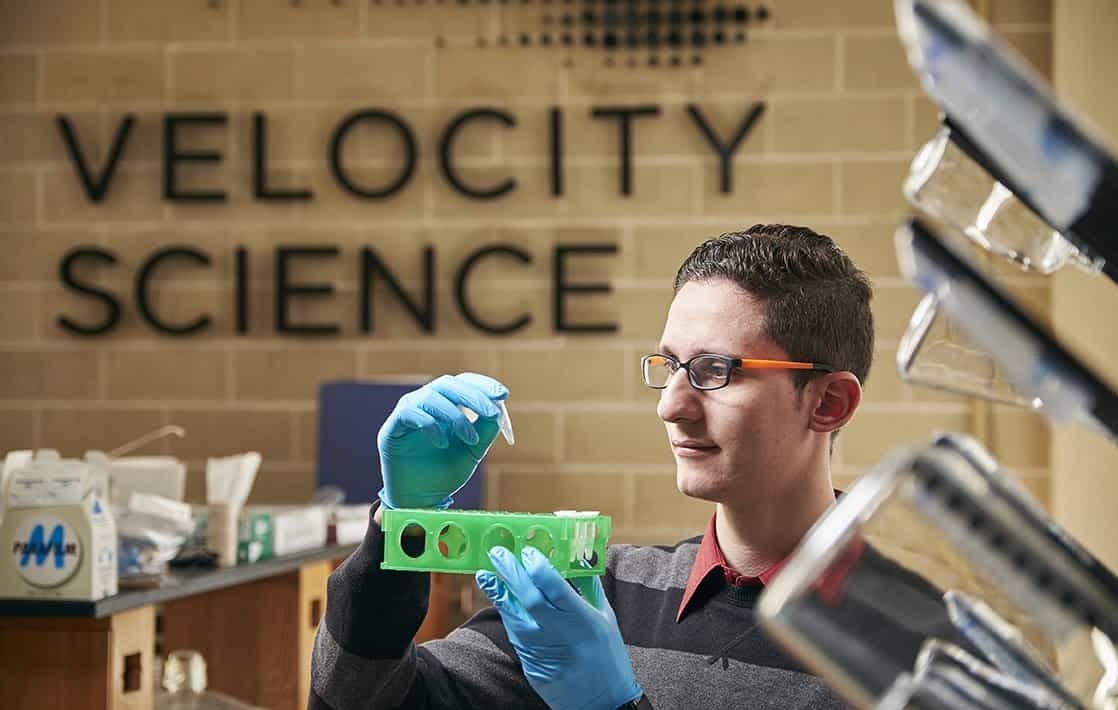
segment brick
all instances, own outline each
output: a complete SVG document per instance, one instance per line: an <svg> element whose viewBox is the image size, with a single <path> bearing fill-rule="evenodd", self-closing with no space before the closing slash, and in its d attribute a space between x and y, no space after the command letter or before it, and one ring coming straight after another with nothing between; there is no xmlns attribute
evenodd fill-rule
<svg viewBox="0 0 1118 710"><path fill-rule="evenodd" d="M527 4L503 4L498 7L496 13L496 29L498 37L504 36L508 42L518 46L541 46L542 42L532 43L534 36L541 28L541 19L539 10ZM557 25L561 22L558 17L554 17L544 23L548 25L553 24ZM521 34L529 34L529 44L525 45L521 41Z"/></svg>
<svg viewBox="0 0 1118 710"><path fill-rule="evenodd" d="M525 315L531 319L522 329L517 330L514 337L522 340L556 335L552 314L552 293L550 287L532 284L476 284L467 290L468 302L476 317L493 327L501 327L515 322ZM437 332L443 338L478 338L491 341L493 336L470 325L459 311L454 301L454 292L448 288L437 291ZM378 307L387 310L382 324L378 321L378 332L387 337L416 335L416 327L394 300L377 296Z"/></svg>
<svg viewBox="0 0 1118 710"><path fill-rule="evenodd" d="M95 233L13 232L0 233L0 247L4 254L4 259L0 260L0 281L48 281L53 282L57 280L58 266L67 251L79 245L98 245L98 237ZM84 277L91 273L89 270L78 270Z"/></svg>
<svg viewBox="0 0 1118 710"><path fill-rule="evenodd" d="M876 463L894 448L903 444L922 445L928 443L935 431L969 432L970 424L969 414L964 412L956 413L924 412L880 412L860 411L843 433L843 460L846 465L871 465Z"/></svg>
<svg viewBox="0 0 1118 710"><path fill-rule="evenodd" d="M70 321L90 328L105 321L107 313L105 304L99 300L65 289L60 285L52 285L40 294L37 316L39 336L46 340L74 342L83 338L63 328L59 321L64 316ZM142 340L153 341L161 337L144 322L132 304L132 291L128 285L107 283L98 278L95 282L98 287L111 292L121 304L120 318L113 327L110 337L116 342L127 340L133 341Z"/></svg>
<svg viewBox="0 0 1118 710"><path fill-rule="evenodd" d="M688 497L678 491L675 474L644 474L635 477L635 522L639 525L661 527L671 526L691 529L697 532L704 530L714 510L714 504L708 501Z"/></svg>
<svg viewBox="0 0 1118 710"><path fill-rule="evenodd" d="M247 102L274 99L292 99L295 95L295 49L282 47L262 48L203 48L179 49L171 54L173 77L173 98L177 101L200 101L231 100Z"/></svg>
<svg viewBox="0 0 1118 710"><path fill-rule="evenodd" d="M84 225L93 222L156 220L162 217L163 212L161 175L156 168L120 167L115 174L106 194L100 202L94 202L89 199L79 178L71 166L44 169L42 178L44 194L50 197L44 200L44 220L48 222Z"/></svg>
<svg viewBox="0 0 1118 710"><path fill-rule="evenodd" d="M552 412L526 411L518 409L518 403L524 399L518 390L513 389L507 406L514 430L516 443L512 447L499 442L493 446L486 460L495 464L514 463L553 463L557 460L556 414Z"/></svg>
<svg viewBox="0 0 1118 710"><path fill-rule="evenodd" d="M452 283L465 259L480 249L496 245L507 245L523 250L531 256L531 263L522 263L510 256L499 254L479 261L470 273L470 283L498 283L504 280L550 279L557 246L615 245L619 250L613 254L573 255L566 257L568 280L580 282L611 281L629 274L620 229L609 227L563 227L525 228L508 226L458 231L442 230L426 239L404 240L407 251L393 258L395 263L401 259L407 264L416 262L414 268L405 269L404 274L420 275L418 260L413 258L411 252L424 242L437 240L437 271L443 283Z"/></svg>
<svg viewBox="0 0 1118 710"><path fill-rule="evenodd" d="M995 25L1000 24L1038 23L1049 24L1052 20L1052 0L992 0L990 10L989 20Z"/></svg>
<svg viewBox="0 0 1118 710"><path fill-rule="evenodd" d="M561 349L498 349L495 376L502 380L523 401L571 401L594 400L616 401L623 398L625 390L624 378L633 376L623 348L565 346Z"/></svg>
<svg viewBox="0 0 1118 710"><path fill-rule="evenodd" d="M189 336L191 342L208 340L236 338L234 297L231 288L217 288L178 284L173 286L156 286L151 288L151 306L156 318L166 324L181 326L191 323L202 316L209 316L210 322L205 330L192 332ZM162 342L166 337L156 331L147 322L141 322L139 312L125 311L121 326L125 332L113 331L118 337L128 334L135 338ZM271 304L271 293L261 293L253 291L249 296L249 323L258 335L271 327L271 309L267 318L257 318L255 307Z"/></svg>
<svg viewBox="0 0 1118 710"><path fill-rule="evenodd" d="M97 393L97 366L95 354L91 351L81 350L53 350L37 349L33 350L0 350L0 399L93 399Z"/></svg>
<svg viewBox="0 0 1118 710"><path fill-rule="evenodd" d="M1003 32L998 34L1008 43L1044 78L1051 81L1052 75L1052 66L1053 46L1052 35L1049 30L1038 32Z"/></svg>
<svg viewBox="0 0 1118 710"><path fill-rule="evenodd" d="M265 460L288 460L293 458L293 436L291 416L288 412L270 411L240 411L225 409L210 409L206 410L171 410L168 416L169 421L184 428L187 436L170 440L172 454L184 460L202 460L212 457L228 456L249 451L258 451Z"/></svg>
<svg viewBox="0 0 1118 710"><path fill-rule="evenodd" d="M527 51L516 48L461 48L453 47L439 50L434 55L435 61L436 91L438 96L445 99L466 98L504 98L508 96L558 98L560 53ZM517 67L517 71L508 71L513 66Z"/></svg>
<svg viewBox="0 0 1118 710"><path fill-rule="evenodd" d="M37 448L33 438L33 414L32 410L5 409L0 411L0 453L5 453L14 450L27 450Z"/></svg>
<svg viewBox="0 0 1118 710"><path fill-rule="evenodd" d="M596 463L619 463L628 464L649 463L670 464L672 460L663 424L651 410L647 412L602 411L567 409L564 416L564 457L567 462Z"/></svg>
<svg viewBox="0 0 1118 710"><path fill-rule="evenodd" d="M664 287L630 287L614 286L613 292L598 294L571 294L566 296L566 320L569 325L585 325L611 323L618 327L618 336L627 339L639 338L658 340L662 332L668 308L673 296L670 286L666 283Z"/></svg>
<svg viewBox="0 0 1118 710"><path fill-rule="evenodd" d="M910 161L902 160L860 161L851 160L842 162L842 171L840 209L842 215L899 215L908 211L909 207L901 192L901 186L908 173Z"/></svg>
<svg viewBox="0 0 1118 710"><path fill-rule="evenodd" d="M294 413L294 425L296 429L293 458L300 461L317 461L318 433L317 427L318 421L318 412L302 412Z"/></svg>
<svg viewBox="0 0 1118 710"><path fill-rule="evenodd" d="M370 220L387 219L421 218L424 213L424 198L435 169L433 165L421 164L411 176L406 184L391 196L372 198L355 196L342 188L327 169L310 170L299 177L298 184L314 191L314 200L302 205L303 214L309 219L328 219L357 218ZM401 177L403 166L399 164L383 167L363 167L346 164L345 173L350 181L360 189L373 191L386 189Z"/></svg>
<svg viewBox="0 0 1118 710"><path fill-rule="evenodd" d="M636 116L632 118L632 155L637 158L668 157L701 158L716 163L717 154L706 139L701 129L688 113L687 104L679 102L659 102L659 115ZM561 114L564 159L584 157L618 160L620 155L619 118L591 116L591 107L566 107ZM482 132L481 125L491 126L492 138L500 140L502 155L550 160L551 131L548 106L517 106L507 109L517 120L515 128L506 128L493 124L479 124L475 131ZM695 102L697 109L712 128L721 142L728 142L751 111L752 101L705 100ZM769 117L762 113L735 152L734 157L765 152L764 133ZM617 106L636 107L638 103L618 102ZM464 131L463 138L472 134Z"/></svg>
<svg viewBox="0 0 1118 710"><path fill-rule="evenodd" d="M288 465L271 465L266 461L262 464L247 502L254 505L273 504L305 504L309 502L315 487L315 479L312 470L292 468Z"/></svg>
<svg viewBox="0 0 1118 710"><path fill-rule="evenodd" d="M603 514L612 516L615 525L624 521L624 475L611 473L565 473L544 475L501 472L498 485L500 509L523 512L548 512L567 509L598 510Z"/></svg>
<svg viewBox="0 0 1118 710"><path fill-rule="evenodd" d="M273 220L279 222L294 222L302 208L297 201L274 202L257 199L252 193L252 177L247 168L239 170L227 166L195 165L186 164L177 169L176 186L179 191L223 191L226 196L225 202L194 202L179 200L169 201L168 222L229 221ZM268 183L272 189L303 189L310 186L310 180L294 170L274 167L269 170ZM162 178L160 174L153 179L156 189L162 191Z"/></svg>
<svg viewBox="0 0 1118 710"><path fill-rule="evenodd" d="M7 163L41 161L69 161L61 133L56 125L54 112L24 112L0 113L0 161ZM101 165L105 148L100 138L99 115L95 113L76 113L66 112L79 138L83 152L87 159L95 165Z"/></svg>
<svg viewBox="0 0 1118 710"><path fill-rule="evenodd" d="M843 225L820 222L813 223L812 228L833 238L854 262L859 267L872 278L895 278L900 276L894 243L894 233L898 224L893 221L860 225Z"/></svg>
<svg viewBox="0 0 1118 710"><path fill-rule="evenodd" d="M160 400L211 400L224 398L228 390L224 352L214 349L160 347L156 348L107 350L103 356L105 363L105 394L112 399Z"/></svg>
<svg viewBox="0 0 1118 710"><path fill-rule="evenodd" d="M363 368L360 374L365 377L383 377L420 376L424 380L431 379L444 374L457 374L463 372L488 372L490 356L487 349L454 347L443 346L418 349L376 349L368 351L365 355Z"/></svg>
<svg viewBox="0 0 1118 710"><path fill-rule="evenodd" d="M464 196L441 179L431 188L434 214L438 218L552 217L558 215L560 200L550 194L550 169L546 164L534 165L519 164L495 166L456 165L456 172L462 182L477 190L494 189L510 178L516 181L516 187L499 197L491 199L475 199ZM600 168L577 169L568 167L565 177L566 194L569 200L576 200L575 193L583 194L586 190L578 181L583 178L590 179L596 174L603 172ZM595 201L595 211L603 207L599 196ZM408 189L416 192L417 186L413 184Z"/></svg>
<svg viewBox="0 0 1118 710"><path fill-rule="evenodd" d="M267 158L269 170L281 167L288 161L307 161L321 163L329 159L331 142L335 133L349 117L359 110L358 106L329 106L271 107L263 111ZM405 157L405 143L395 128L380 120L365 120L355 124L345 132L341 156L345 166L358 165L364 161L376 160L395 166L402 165ZM422 154L427 146L436 146L443 125L436 120L434 111L411 109L395 112L411 130ZM229 130L239 148L237 164L240 169L252 169L254 130L252 111L230 115ZM455 146L456 155L492 155L492 148L483 152L474 148L473 131L465 131Z"/></svg>
<svg viewBox="0 0 1118 710"><path fill-rule="evenodd" d="M905 101L903 97L894 98L822 99L780 99L772 102L772 112L774 151L785 153L842 152L877 152L903 150L905 146Z"/></svg>
<svg viewBox="0 0 1118 710"><path fill-rule="evenodd" d="M835 86L836 39L832 36L824 36L800 38L775 35L753 35L746 44L718 50L719 60L706 66L704 74L704 87L708 93L729 93L748 96L783 90L797 91L828 90Z"/></svg>
<svg viewBox="0 0 1118 710"><path fill-rule="evenodd" d="M281 0L239 0L236 20L238 39L255 40L308 39L340 39L360 36L360 26L359 22L360 2L335 2L331 0L302 0L295 4Z"/></svg>
<svg viewBox="0 0 1118 710"><path fill-rule="evenodd" d="M939 107L921 95L915 95L909 98L912 103L910 109L912 113L914 124L912 135L913 142L910 148L919 149L930 141L940 128Z"/></svg>
<svg viewBox="0 0 1118 710"><path fill-rule="evenodd" d="M638 226L635 231L635 276L640 279L662 279L665 283L665 288L669 288L681 264L694 248L707 239L718 236L720 229L706 229L689 226L667 227L648 227Z"/></svg>
<svg viewBox="0 0 1118 710"><path fill-rule="evenodd" d="M4 22L0 24L0 46L15 44L53 45L82 43L95 43L99 40L100 16L100 4L81 0L7 0L3 4L2 11Z"/></svg>
<svg viewBox="0 0 1118 710"><path fill-rule="evenodd" d="M312 295L291 298L287 308L288 322L292 327L318 324L337 325L339 338L365 338L359 331L359 296L355 288L338 288L330 295L316 296ZM253 327L257 332L273 331L274 315L274 295L270 293L258 293L252 305Z"/></svg>
<svg viewBox="0 0 1118 710"><path fill-rule="evenodd" d="M317 400L319 384L335 379L356 377L356 358L354 353L349 349L312 347L275 349L241 349L234 352L235 390L237 398L243 400Z"/></svg>
<svg viewBox="0 0 1118 710"><path fill-rule="evenodd" d="M37 337L38 325L39 295L33 290L5 290L0 292L0 340L7 341L20 341L33 340Z"/></svg>
<svg viewBox="0 0 1118 710"><path fill-rule="evenodd" d="M0 104L30 103L36 100L38 69L35 55L31 53L12 53L0 55Z"/></svg>
<svg viewBox="0 0 1118 710"><path fill-rule="evenodd" d="M368 12L368 36L373 38L412 39L429 41L433 37L472 39L488 34L491 16L488 8L476 5L448 4L433 8L419 8L397 4L386 0L370 4Z"/></svg>
<svg viewBox="0 0 1118 710"><path fill-rule="evenodd" d="M41 437L40 446L58 449L64 457L82 457L89 450L111 451L151 432L164 425L166 421L159 410L132 410L112 408L82 409L44 409L40 415ZM131 451L127 455L160 455L166 453L164 439Z"/></svg>
<svg viewBox="0 0 1118 710"><path fill-rule="evenodd" d="M234 271L234 249L239 245L249 244L250 254L262 253L250 249L258 244L240 232L232 234L223 230L187 230L171 228L156 231L147 229L129 230L113 230L109 234L104 247L116 255L118 263L103 270L110 282L131 285L135 275L148 259L159 250L177 246L188 246L208 256L212 262L207 266L197 263L190 259L175 257L160 262L153 273L153 290L171 284L179 286L186 284L216 286L231 283ZM258 269L251 269L250 280L258 274Z"/></svg>
<svg viewBox="0 0 1118 710"><path fill-rule="evenodd" d="M396 98L414 98L427 96L427 68L432 51L424 48L307 47L304 53L304 67L303 90L307 99L376 99L375 105Z"/></svg>
<svg viewBox="0 0 1118 710"><path fill-rule="evenodd" d="M736 164L733 168L732 192L724 195L719 190L718 176L715 170L704 170L703 181L705 187L703 213L709 215L752 215L784 220L792 217L834 214L835 209L833 193L834 169L830 163L801 163L750 162Z"/></svg>
<svg viewBox="0 0 1118 710"><path fill-rule="evenodd" d="M993 407L991 429L991 451L1006 467L1047 468L1049 464L1050 429L1044 415L1025 410L995 405Z"/></svg>
<svg viewBox="0 0 1118 710"><path fill-rule="evenodd" d="M843 86L848 89L916 89L919 85L916 76L910 66L896 32L879 37L854 35L845 37L843 43Z"/></svg>
<svg viewBox="0 0 1118 710"><path fill-rule="evenodd" d="M119 49L46 52L44 56L44 99L63 102L85 101L96 102L145 100L156 101L164 99L164 59L159 49Z"/></svg>
<svg viewBox="0 0 1118 710"><path fill-rule="evenodd" d="M904 286L877 286L871 306L874 316L875 336L883 344L898 341L907 328L911 316L923 294L916 289Z"/></svg>
<svg viewBox="0 0 1118 710"><path fill-rule="evenodd" d="M0 224L32 224L36 218L36 176L33 170L0 170Z"/></svg>
<svg viewBox="0 0 1118 710"><path fill-rule="evenodd" d="M775 29L840 27L845 28L894 28L896 22L892 3L887 0L837 0L832 2L820 3L810 0L776 0L767 4L770 10L770 18L765 26L771 27Z"/></svg>
<svg viewBox="0 0 1118 710"><path fill-rule="evenodd" d="M621 62L620 57L614 66L604 65L605 53L595 49L572 51L572 66L563 70L567 77L567 86L571 96L582 97L599 97L603 99L614 96L697 95L700 91L704 75L702 68L688 66L671 68L667 70L643 66L631 67ZM643 56L639 60L643 64L645 60ZM667 58L661 60L666 64Z"/></svg>
<svg viewBox="0 0 1118 710"><path fill-rule="evenodd" d="M572 214L589 214L620 217L638 214L646 217L659 216L685 216L695 214L698 207L695 193L697 189L696 171L699 167L691 161L668 165L634 163L631 174L630 195L623 195L621 191L620 159L607 166L572 166L567 169L567 192L569 209Z"/></svg>
<svg viewBox="0 0 1118 710"><path fill-rule="evenodd" d="M235 115L228 115L225 124L214 123L178 123L174 130L175 149L178 153L203 152L219 153L221 157L221 162L192 165L189 161L180 163L176 167L176 183L184 182L180 175L187 177L198 174L210 175L234 171L234 127ZM121 162L125 165L136 162L161 163L164 156L164 111L120 111L106 112L103 146L110 144L120 127L126 112L136 117L121 156ZM241 143L246 165L251 158L252 142ZM206 113L224 113L224 110L206 111L187 110L183 114ZM94 166L99 170L104 163L98 162ZM158 181L161 187L161 164ZM82 134L83 146L88 139ZM102 146L102 153L107 149Z"/></svg>
<svg viewBox="0 0 1118 710"><path fill-rule="evenodd" d="M895 363L895 351L890 351L875 354L875 364L871 367L871 371L863 390L863 403L897 403L907 401L909 388L899 377Z"/></svg>
<svg viewBox="0 0 1118 710"><path fill-rule="evenodd" d="M530 131L546 136L547 119L543 109L508 106L502 101L500 110L511 115L515 122L515 126L507 126L495 119L480 118L464 126L455 134L452 146L453 161L467 158L497 158L499 147ZM450 125L466 111L471 111L474 107L450 106L440 106L428 111L410 108L403 117L413 129L420 146L421 155L431 154L436 151ZM368 151L369 158L397 161L403 150L381 150ZM390 136L395 147L400 143L397 137ZM545 136L543 146L545 151L548 144Z"/></svg>
<svg viewBox="0 0 1118 710"><path fill-rule="evenodd" d="M141 0L105 0L105 21L106 39L110 42L136 42L145 41L160 42L215 41L228 39L229 11L230 3L188 2L178 2L171 4L155 4Z"/></svg>

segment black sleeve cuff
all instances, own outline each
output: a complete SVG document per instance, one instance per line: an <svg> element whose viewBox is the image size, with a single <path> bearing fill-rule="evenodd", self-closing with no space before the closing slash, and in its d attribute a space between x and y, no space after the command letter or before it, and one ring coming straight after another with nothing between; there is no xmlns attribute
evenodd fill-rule
<svg viewBox="0 0 1118 710"><path fill-rule="evenodd" d="M430 586L430 574L422 572L405 572L381 570L384 550L384 536L379 525L372 518L380 504L378 500L370 507L368 528L361 545L329 576L325 622L332 637L345 651L365 658L378 659L399 658L407 649L426 616Z"/></svg>

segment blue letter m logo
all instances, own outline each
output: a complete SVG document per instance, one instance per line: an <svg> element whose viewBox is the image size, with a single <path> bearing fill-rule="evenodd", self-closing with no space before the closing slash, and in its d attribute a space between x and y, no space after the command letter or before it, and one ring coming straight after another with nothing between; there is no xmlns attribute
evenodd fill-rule
<svg viewBox="0 0 1118 710"><path fill-rule="evenodd" d="M26 567L30 557L34 554L36 566L42 566L53 547L55 568L60 569L64 566L64 530L62 525L55 525L48 540L44 543L44 526L40 524L34 527L29 540L24 549L19 563L20 567Z"/></svg>

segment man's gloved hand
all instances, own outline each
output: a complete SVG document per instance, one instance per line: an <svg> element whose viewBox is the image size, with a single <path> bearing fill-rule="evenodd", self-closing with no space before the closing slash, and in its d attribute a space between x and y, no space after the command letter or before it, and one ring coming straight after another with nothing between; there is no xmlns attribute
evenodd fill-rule
<svg viewBox="0 0 1118 710"><path fill-rule="evenodd" d="M581 597L559 574L542 553L531 547L523 549L523 567L512 553L503 547L493 547L489 556L500 576L483 570L476 573L476 581L500 614L508 636L518 655L529 683L552 709L573 710L612 710L641 697L642 691L636 680L614 613L605 596L598 576L594 581L603 608L597 609Z"/></svg>
<svg viewBox="0 0 1118 710"><path fill-rule="evenodd" d="M384 486L378 495L387 507L446 508L453 502L450 496L466 483L498 433L499 407L493 403L508 397L507 387L493 379L473 372L454 376L445 375L402 397L379 431L378 444ZM480 416L472 425L457 405L464 405Z"/></svg>

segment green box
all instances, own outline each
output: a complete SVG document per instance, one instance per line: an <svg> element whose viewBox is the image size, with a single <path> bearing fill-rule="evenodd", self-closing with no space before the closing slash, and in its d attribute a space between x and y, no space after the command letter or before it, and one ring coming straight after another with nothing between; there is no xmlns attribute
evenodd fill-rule
<svg viewBox="0 0 1118 710"><path fill-rule="evenodd" d="M545 555L563 577L570 579L586 578L605 574L606 548L611 530L611 518L594 512L564 511L546 514L458 510L417 509L384 509L381 520L386 542L382 569L406 571L473 573L479 570L495 571L488 557L488 550L495 546L504 546L518 557L525 546L533 546Z"/></svg>
<svg viewBox="0 0 1118 710"><path fill-rule="evenodd" d="M274 522L270 513L259 511L246 511L241 512L238 523L237 563L241 564L250 563L274 558Z"/></svg>

